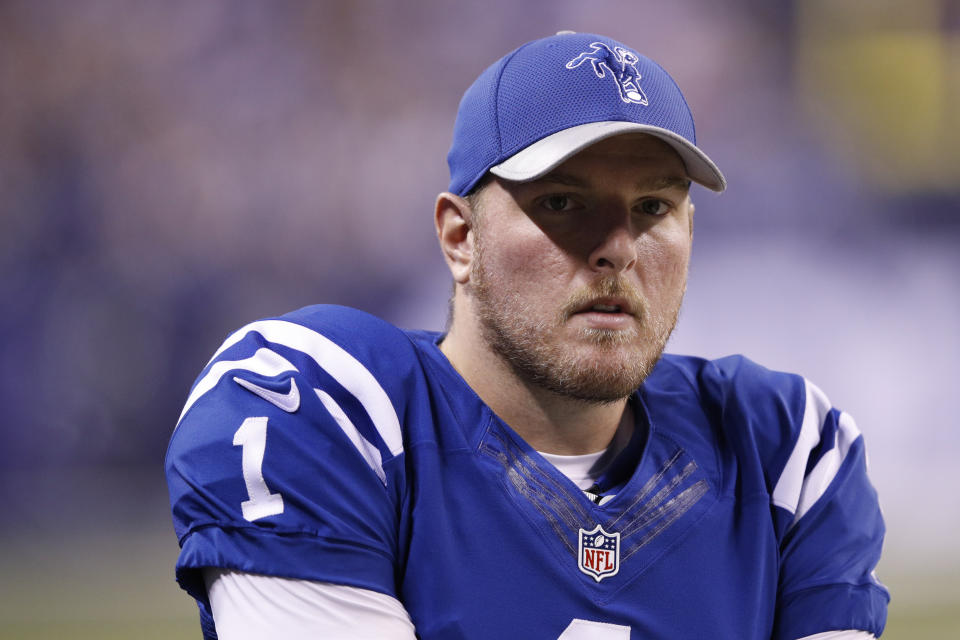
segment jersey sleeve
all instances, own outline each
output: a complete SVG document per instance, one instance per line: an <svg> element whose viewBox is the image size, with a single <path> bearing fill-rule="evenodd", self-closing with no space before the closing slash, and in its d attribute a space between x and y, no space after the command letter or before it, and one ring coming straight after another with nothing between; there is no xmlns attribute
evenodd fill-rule
<svg viewBox="0 0 960 640"><path fill-rule="evenodd" d="M332 312L315 317L302 315L255 322L232 335L216 353L195 384L172 437L166 456L166 471L175 529L181 548L176 568L178 583L199 601L201 616L209 618L209 602L201 575L204 567L213 567L271 576L327 582L362 588L395 597L399 508L404 494L403 446L398 413L399 383L382 379L404 341L391 334L384 349L375 344L382 326L368 331L371 320Z"/></svg>
<svg viewBox="0 0 960 640"><path fill-rule="evenodd" d="M779 544L780 560L774 640L791 640L833 630L861 630L879 636L885 624L889 594L873 573L880 557L885 528L876 492L869 479L863 437L852 416L833 407L824 392L803 377L770 371L738 356L715 362L724 389L723 416L745 431L765 476L770 497L772 521Z"/></svg>

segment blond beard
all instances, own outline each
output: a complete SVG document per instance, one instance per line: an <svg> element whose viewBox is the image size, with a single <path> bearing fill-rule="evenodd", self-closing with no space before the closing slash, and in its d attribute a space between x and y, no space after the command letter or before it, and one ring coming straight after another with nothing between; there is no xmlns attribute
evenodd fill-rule
<svg viewBox="0 0 960 640"><path fill-rule="evenodd" d="M562 306L556 317L549 320L530 320L527 305L513 292L497 292L493 290L491 277L486 268L482 246L477 237L469 287L484 339L493 351L507 363L519 379L560 395L596 404L605 404L628 397L642 384L660 358L678 318L682 293L674 306L659 314L653 313L644 297L619 276L605 277L575 291ZM583 328L577 330L575 344L566 346L558 342L569 318L586 304L599 297L621 297L628 301L636 319L636 326L627 330ZM591 347L589 355L578 353L584 346Z"/></svg>

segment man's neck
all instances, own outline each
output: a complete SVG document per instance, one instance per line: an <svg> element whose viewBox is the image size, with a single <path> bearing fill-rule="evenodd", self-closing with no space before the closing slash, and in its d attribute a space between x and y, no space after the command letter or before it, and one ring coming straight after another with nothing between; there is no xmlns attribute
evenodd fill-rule
<svg viewBox="0 0 960 640"><path fill-rule="evenodd" d="M601 404L567 397L545 389L520 377L506 361L482 340L466 340L452 328L439 347L457 371L485 403L529 444L538 451L566 455L592 453L606 448L622 425L629 430L632 426L632 414L625 399Z"/></svg>

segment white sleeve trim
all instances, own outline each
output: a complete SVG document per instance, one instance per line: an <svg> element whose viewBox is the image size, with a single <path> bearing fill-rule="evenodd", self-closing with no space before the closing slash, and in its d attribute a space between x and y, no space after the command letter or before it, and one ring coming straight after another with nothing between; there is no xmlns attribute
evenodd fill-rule
<svg viewBox="0 0 960 640"><path fill-rule="evenodd" d="M373 471L377 474L383 484L387 485L387 481L380 452L377 447L365 439L335 399L321 389L313 389L324 406Z"/></svg>
<svg viewBox="0 0 960 640"><path fill-rule="evenodd" d="M834 447L824 454L804 480L798 504L794 517L794 523L801 519L814 504L826 491L846 457L853 442L860 436L860 432L853 418L848 413L841 413L838 420L838 427Z"/></svg>
<svg viewBox="0 0 960 640"><path fill-rule="evenodd" d="M266 576L207 567L203 573L219 640L261 640L267 636L293 640L322 638L336 640L415 640L415 629L403 605L393 597L370 590L322 582Z"/></svg>
<svg viewBox="0 0 960 640"><path fill-rule="evenodd" d="M861 434L850 414L841 413L838 420L838 428L833 446L821 458L808 475L806 469L811 453L821 442L822 429L831 409L830 401L821 389L805 379L806 401L802 423L795 445L774 488L771 498L774 505L789 511L794 517L790 526L794 526L825 493L842 465L852 444Z"/></svg>
<svg viewBox="0 0 960 640"><path fill-rule="evenodd" d="M266 377L271 377L288 371L297 372L298 370L293 364L278 354L266 348L260 348L249 358L241 360L216 362L209 370L197 383L192 390L178 419L178 427L184 416L199 398L211 390L228 371L239 369L248 371L262 375Z"/></svg>
<svg viewBox="0 0 960 640"><path fill-rule="evenodd" d="M797 440L772 494L772 500L775 505L795 513L801 494L807 461L810 453L820 441L820 431L824 420L830 409L830 402L822 391L810 382L805 380L806 400L803 418Z"/></svg>
<svg viewBox="0 0 960 640"><path fill-rule="evenodd" d="M403 451L401 431L397 414L388 396L374 376L355 358L340 346L321 334L304 326L284 320L263 320L248 324L230 336L214 355L213 360L226 349L240 341L251 332L257 332L268 341L278 343L302 352L310 357L333 377L363 405L392 455L397 456Z"/></svg>
<svg viewBox="0 0 960 640"><path fill-rule="evenodd" d="M875 640L875 636L871 633L863 631L848 630L842 631L830 631L807 636L797 640Z"/></svg>
<svg viewBox="0 0 960 640"><path fill-rule="evenodd" d="M191 392L178 420L178 425L190 408L205 394L213 389L222 377L232 370L246 370L269 377L288 371L299 371L294 365L278 354L266 348L259 348L252 357L242 360L213 362L226 350L253 332L259 333L264 339L302 352L333 377L340 385L360 402L391 455L396 456L403 452L402 433L398 415L388 395L372 373L358 360L340 346L321 334L299 324L281 320L265 320L252 323L231 334L216 352L210 362L214 363L196 384ZM385 485L386 478L379 449L362 436L333 398L319 389L314 389L322 402Z"/></svg>

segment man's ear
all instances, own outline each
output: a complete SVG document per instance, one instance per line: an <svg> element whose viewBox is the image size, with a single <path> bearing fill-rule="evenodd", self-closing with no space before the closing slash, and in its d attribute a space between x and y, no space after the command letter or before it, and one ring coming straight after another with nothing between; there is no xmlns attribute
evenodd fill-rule
<svg viewBox="0 0 960 640"><path fill-rule="evenodd" d="M695 207L693 202L691 200L689 208L689 234L692 240L693 237L694 225L694 219Z"/></svg>
<svg viewBox="0 0 960 640"><path fill-rule="evenodd" d="M435 226L440 247L455 282L462 285L468 281L473 257L474 237L472 230L472 219L473 213L469 204L464 198L448 192L442 192L437 198L435 210Z"/></svg>

